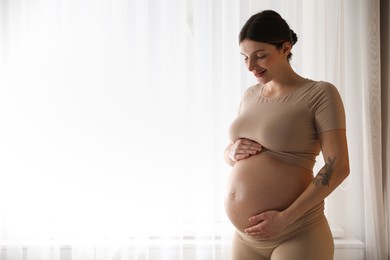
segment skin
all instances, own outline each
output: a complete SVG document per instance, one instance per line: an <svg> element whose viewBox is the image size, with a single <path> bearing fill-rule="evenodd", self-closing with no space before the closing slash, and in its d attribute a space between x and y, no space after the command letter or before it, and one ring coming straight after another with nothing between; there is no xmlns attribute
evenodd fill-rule
<svg viewBox="0 0 390 260"><path fill-rule="evenodd" d="M260 222L255 219L249 222L250 217L269 210L283 210L290 206L299 195L303 192L313 179L311 171L303 168L279 161L261 152L236 162L230 175L229 182L228 195L225 199L225 205L226 211L232 223L242 232L246 229Z"/></svg>
<svg viewBox="0 0 390 260"><path fill-rule="evenodd" d="M287 181L285 179L275 183L275 188L291 181L298 179L298 183L292 186L296 187L292 192L288 190L291 185L282 188L289 192L291 199L281 198L286 205L280 205L280 208L266 209L273 203L266 200L258 204L268 204L264 207L259 205L260 211L249 216L247 228L241 222L240 217L235 215L237 211L234 207L228 212L233 220L238 218L236 227L243 230L247 235L263 239L268 239L276 236L310 209L322 201L339 186L349 174L349 163L347 143L345 130L331 130L318 135L325 164L317 174L309 179L305 173L301 174L294 169L287 166L286 171L295 178ZM302 85L305 79L296 73L289 64L287 57L293 45L289 42L285 42L280 50L273 45L246 39L240 43L240 50L249 71L253 73L259 83L264 84L264 95L273 98L281 96ZM241 167L248 160L247 165L260 158L262 145L247 139L237 139L225 149L225 160L233 169ZM242 209L245 215L250 211L244 205ZM227 203L234 206L234 198ZM282 165L280 169L284 169L285 165ZM254 206L249 204L249 208ZM273 198L275 194L269 197Z"/></svg>

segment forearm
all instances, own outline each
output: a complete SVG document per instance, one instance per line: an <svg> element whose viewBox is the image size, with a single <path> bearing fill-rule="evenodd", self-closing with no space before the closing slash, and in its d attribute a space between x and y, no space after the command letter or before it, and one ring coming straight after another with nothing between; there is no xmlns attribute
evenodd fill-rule
<svg viewBox="0 0 390 260"><path fill-rule="evenodd" d="M291 206L284 211L284 213L288 222L292 223L313 207L322 201L338 187L349 174L349 167L347 162L338 161L337 157L331 157L329 156L326 161L326 163L321 169L315 177L312 182L307 188L294 202Z"/></svg>

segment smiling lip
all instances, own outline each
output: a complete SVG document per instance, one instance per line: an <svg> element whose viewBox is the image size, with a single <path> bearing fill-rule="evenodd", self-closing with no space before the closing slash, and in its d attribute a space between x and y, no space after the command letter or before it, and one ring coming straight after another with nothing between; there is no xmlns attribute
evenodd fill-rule
<svg viewBox="0 0 390 260"><path fill-rule="evenodd" d="M265 74L266 70L265 70L261 72L256 73L258 72L254 73L255 77L259 78L263 76Z"/></svg>

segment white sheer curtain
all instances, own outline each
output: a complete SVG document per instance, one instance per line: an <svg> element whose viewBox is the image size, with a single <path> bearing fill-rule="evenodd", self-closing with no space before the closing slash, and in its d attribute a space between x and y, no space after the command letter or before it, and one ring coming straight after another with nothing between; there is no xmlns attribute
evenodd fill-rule
<svg viewBox="0 0 390 260"><path fill-rule="evenodd" d="M381 62L380 49L380 1L371 1L362 5L362 17L365 22L361 28L362 32L361 45L364 51L361 62L365 65L361 67L367 72L362 74L362 84L364 84L362 106L363 104L363 122L364 126L362 147L364 159L364 191L365 227L366 259L389 259L389 254L387 246L387 236L385 227L384 188L383 176L382 171L383 167L382 156L382 144L381 85L381 73L380 66Z"/></svg>
<svg viewBox="0 0 390 260"><path fill-rule="evenodd" d="M327 212L332 228L343 231L337 236L358 239L366 243L367 259L384 259L387 250L384 229L384 209L381 176L381 157L379 57L379 1L350 0L290 1L243 0L239 1L181 0L82 0L2 0L0 6L0 81L0 221L0 259L15 260L33 259L46 260L133 259L137 260L174 259L228 259L232 228L223 211L224 182L229 170L222 160L222 153L227 141L226 133L228 125L235 115L239 100L245 88L255 82L243 66L238 48L237 35L244 22L251 14L264 9L274 9L283 15L298 35L299 40L293 51L292 64L299 73L313 79L333 82L340 89L346 108L352 174L327 201Z"/></svg>
<svg viewBox="0 0 390 260"><path fill-rule="evenodd" d="M43 255L35 256L36 250L24 250L19 246L48 245L46 256L59 257L60 251L69 246L68 251L72 259L108 259L118 245L135 245L119 252L123 259L207 259L218 255L223 259L226 250L221 251L221 238L230 229L221 227L227 223L223 209L224 182L228 169L221 158L226 141L226 130L240 95L238 73L240 64L236 38L239 26L237 6L220 1L143 1L73 0L5 1L1 3L1 52L2 56L0 106L1 173L2 187L0 191L2 227L0 234L2 245L7 246L6 259L21 260L26 252L36 259L44 259ZM195 243L193 258L187 257L186 244ZM203 247L198 242L214 241L212 246ZM153 244L167 244L152 251Z"/></svg>

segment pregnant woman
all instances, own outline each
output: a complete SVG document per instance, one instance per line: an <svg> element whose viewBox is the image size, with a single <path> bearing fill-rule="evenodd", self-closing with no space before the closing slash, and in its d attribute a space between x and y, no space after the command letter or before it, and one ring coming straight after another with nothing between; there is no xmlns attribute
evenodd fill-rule
<svg viewBox="0 0 390 260"><path fill-rule="evenodd" d="M237 118L231 124L229 134L231 142L225 150L225 160L232 168L225 205L227 214L236 229L233 241L232 260L332 260L334 252L333 238L324 214L324 199L349 175L349 167L344 108L338 91L332 84L322 81L314 81L300 76L292 68L289 62L292 47L297 41L297 36L279 14L269 9L252 16L243 27L239 36L240 49L247 67L259 83L247 89L240 104ZM325 163L318 173L313 174L315 159L322 151Z"/></svg>

